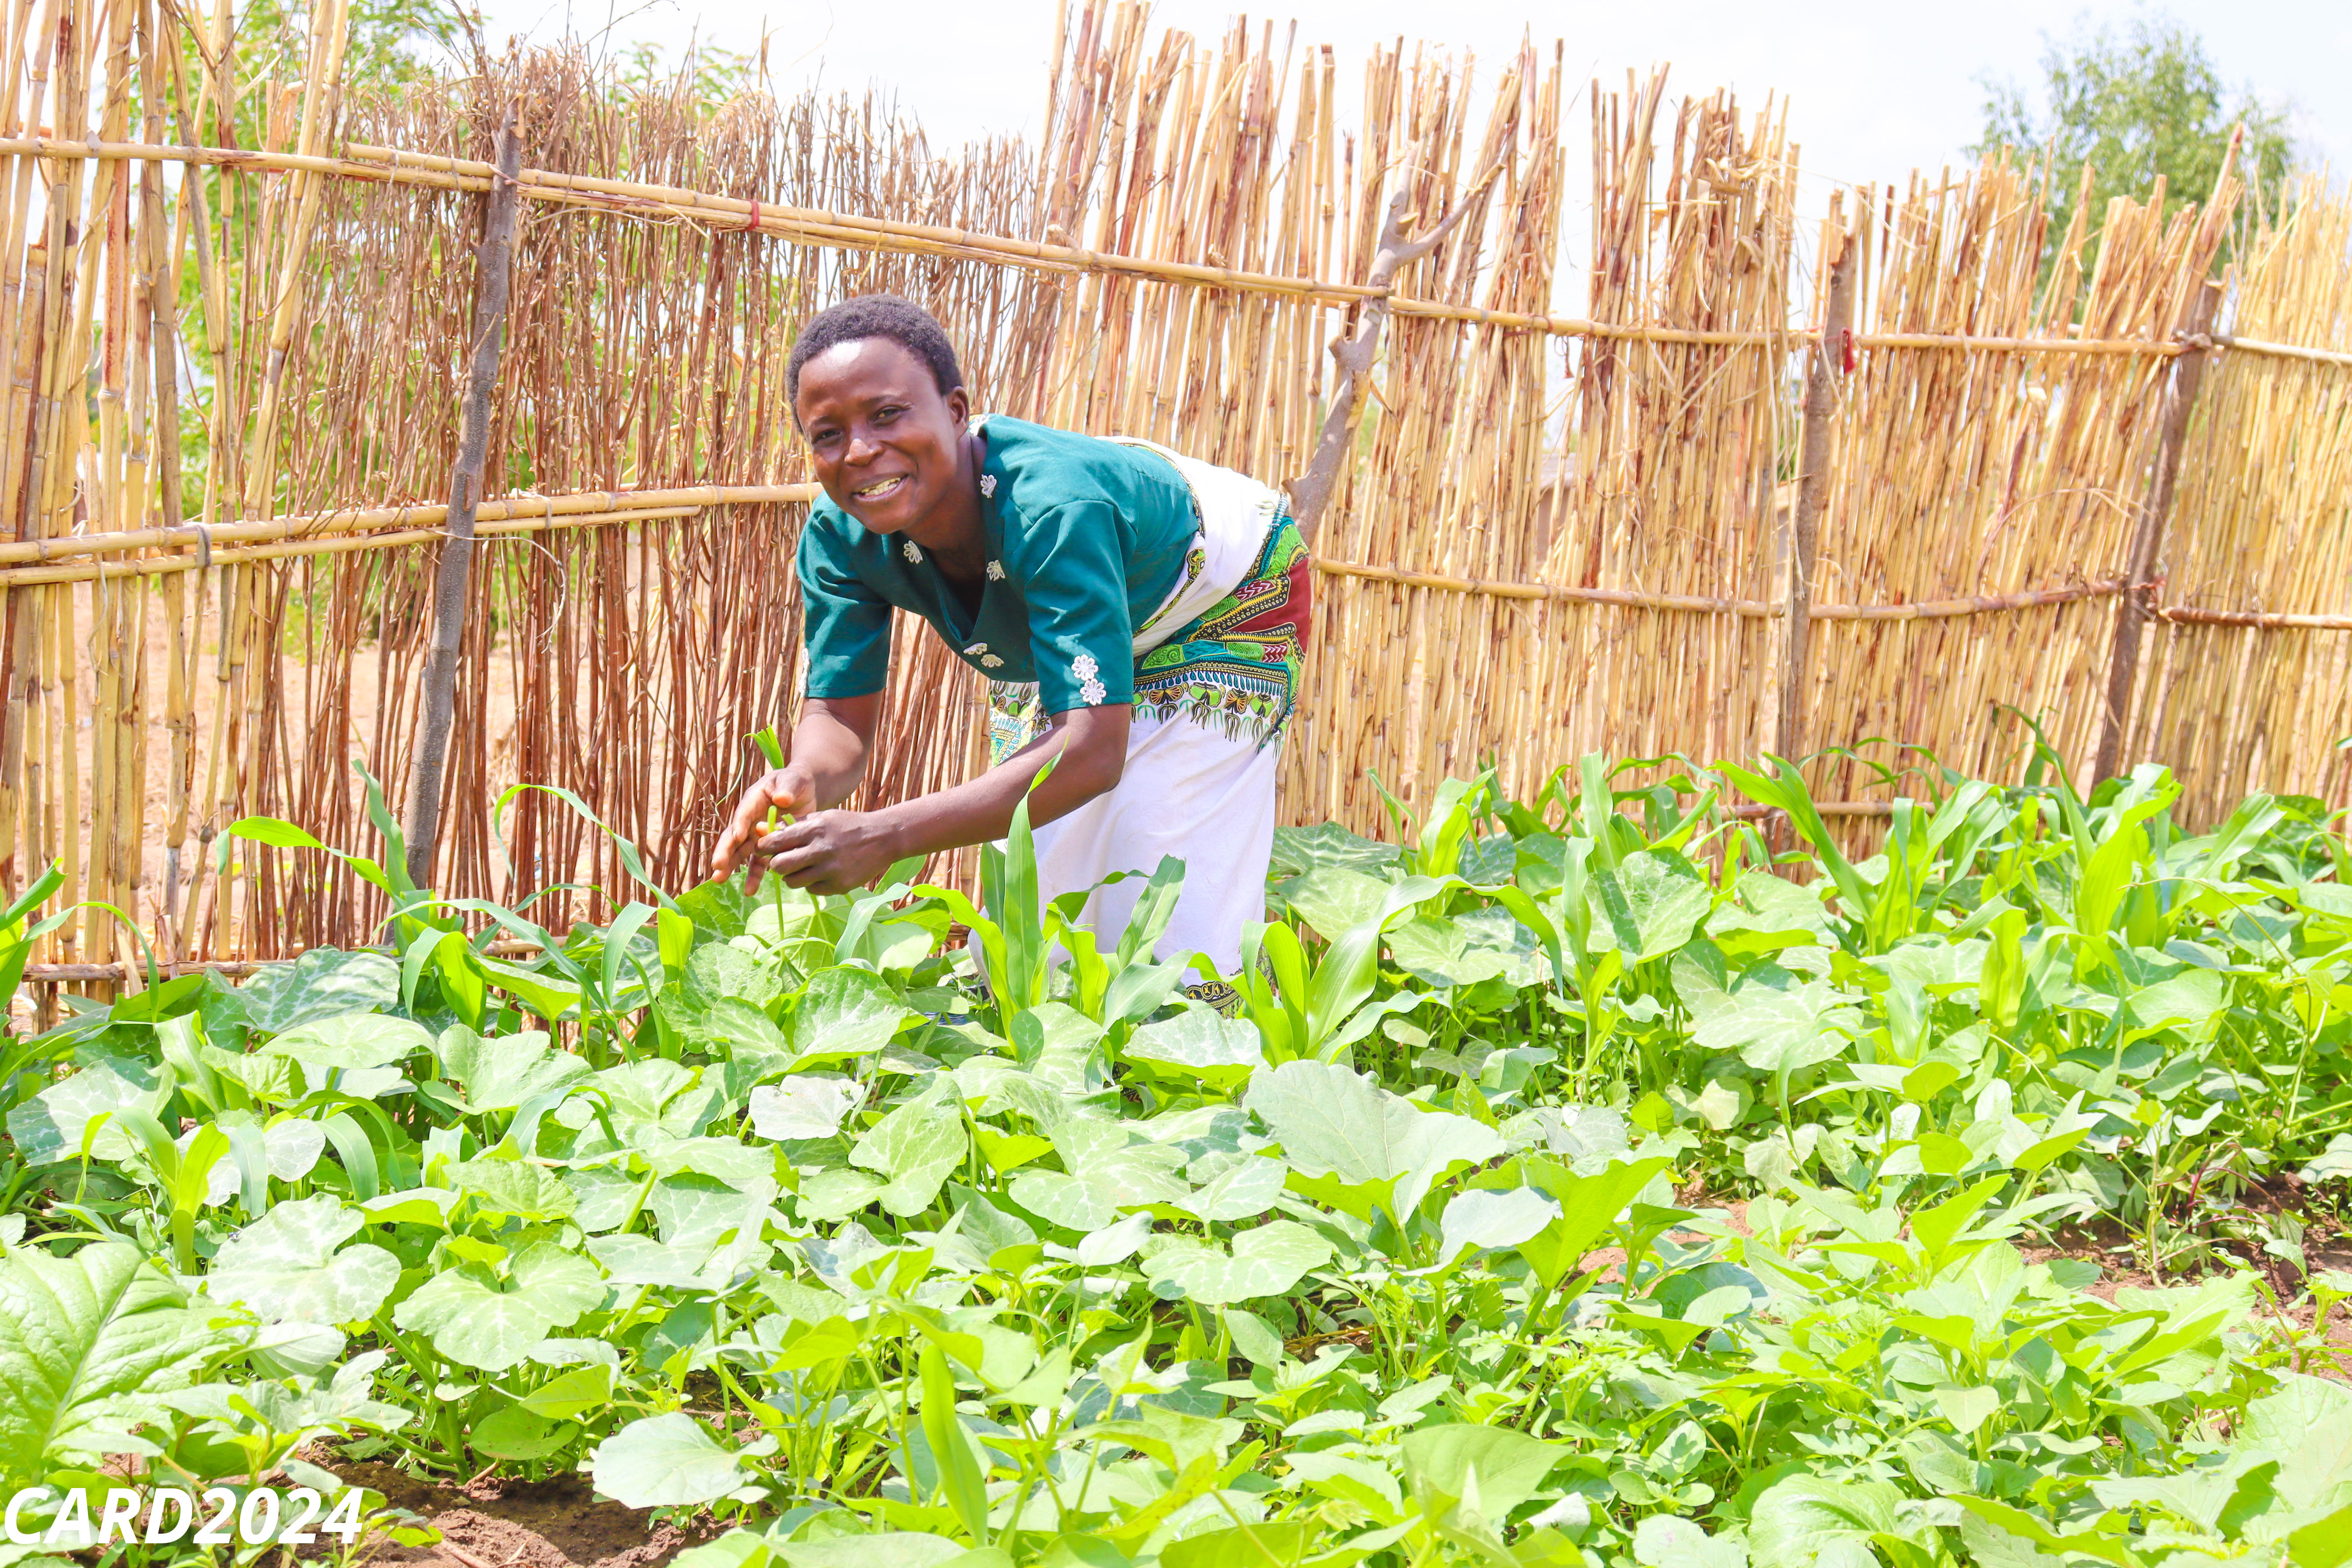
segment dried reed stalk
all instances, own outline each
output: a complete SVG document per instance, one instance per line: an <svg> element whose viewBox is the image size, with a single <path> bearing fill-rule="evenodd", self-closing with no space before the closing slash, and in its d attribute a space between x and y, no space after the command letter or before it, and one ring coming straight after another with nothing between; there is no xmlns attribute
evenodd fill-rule
<svg viewBox="0 0 2352 1568"><path fill-rule="evenodd" d="M2320 796L2341 807L2352 792L2352 755L2334 744L2352 729L2352 678L2337 632L2352 628L2352 455L2339 434L2352 348L2352 202L2311 182L2241 254L2230 310L2233 342L2295 343L2308 352L2260 358L2225 352L2209 368L2184 451L2164 563L2166 606L2150 635L2124 757L2161 759L2184 781L2183 815L2210 822L2254 788Z"/></svg>

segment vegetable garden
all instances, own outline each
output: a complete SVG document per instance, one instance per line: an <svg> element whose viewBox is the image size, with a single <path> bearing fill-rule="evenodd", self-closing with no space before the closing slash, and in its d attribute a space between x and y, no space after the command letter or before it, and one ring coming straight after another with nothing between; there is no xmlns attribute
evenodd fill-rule
<svg viewBox="0 0 2352 1568"><path fill-rule="evenodd" d="M1164 863L1115 942L1039 901L1024 820L982 868L981 899L900 879L850 899L730 884L613 889L614 920L551 932L517 909L416 889L380 795L381 855L350 856L273 818L236 823L237 853L338 858L391 901L384 947L310 952L236 986L209 973L167 979L9 1046L0 1321L0 1443L12 1485L51 1488L26 1524L116 1487L302 1485L365 1512L364 1552L430 1542L431 1526L346 1479L376 1467L495 1487L584 1471L597 1493L683 1528L690 1566L1640 1564L1643 1568L2252 1562L2331 1568L2352 1553L2352 1272L2341 1220L2352 1162L2352 880L2318 802L2256 795L2208 834L2175 825L2175 780L2150 765L2081 796L2045 750L2016 784L1913 771L1879 855L1846 859L1790 768L1616 772L1590 757L1517 802L1487 777L1450 783L1383 844L1335 826L1286 830L1234 1017L1183 997L1191 966L1151 957L1181 867ZM24 963L43 886L10 915L11 967ZM205 1550L184 1543L87 1552L126 1565ZM1782 855L1738 805L1770 808L1798 846Z"/></svg>
<svg viewBox="0 0 2352 1568"><path fill-rule="evenodd" d="M740 61L626 80L570 47L384 78L399 7L26 0L0 51L0 337L15 367L0 430L0 991L19 1003L0 1047L0 1568L387 1559L438 1568L1946 1568L2352 1564L2352 868L2338 827L2352 763L2342 377L2352 369L2352 205L2316 182L2273 208L2215 189L2051 220L2077 172L1997 156L1958 176L1842 187L1805 216L1787 110L1668 94L1663 70L1586 95L1533 40L1475 85L1467 58L1382 45L1349 89L1335 57L1244 26L1205 46L1115 0L1066 13L1037 139L946 151L878 100L768 98ZM1265 912L1224 1012L1156 943L1183 868L1162 865L1121 932L1041 900L1027 832L842 899L691 881L802 658L791 545L814 489L783 405L785 353L811 309L879 289L923 300L950 329L982 407L1070 429L1146 437L1273 481L1297 476L1334 410L1361 415L1318 550L1313 642ZM903 638L864 804L968 777L987 740L974 678ZM176 1488L198 1502L173 1541L105 1528ZM1568 269L1566 170L1591 156L1590 254ZM1381 237L1462 217L1421 260L1375 279ZM1327 363L1331 336L1387 317L1376 373Z"/></svg>

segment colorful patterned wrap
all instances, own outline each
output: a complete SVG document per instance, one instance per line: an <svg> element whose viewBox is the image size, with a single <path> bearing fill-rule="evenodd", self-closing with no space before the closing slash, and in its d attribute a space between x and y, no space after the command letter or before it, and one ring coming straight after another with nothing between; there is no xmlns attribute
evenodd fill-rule
<svg viewBox="0 0 2352 1568"><path fill-rule="evenodd" d="M1135 660L1135 716L1140 720L1180 716L1261 745L1279 742L1295 710L1311 611L1311 557L1293 519L1285 509L1275 516L1255 564L1231 594ZM1004 760L1034 737L1041 719L1035 685L1024 683L992 688L992 763Z"/></svg>

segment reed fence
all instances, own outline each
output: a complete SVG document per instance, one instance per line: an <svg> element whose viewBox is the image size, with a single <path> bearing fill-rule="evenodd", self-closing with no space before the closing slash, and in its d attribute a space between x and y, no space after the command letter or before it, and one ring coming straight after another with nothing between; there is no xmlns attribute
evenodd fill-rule
<svg viewBox="0 0 2352 1568"><path fill-rule="evenodd" d="M1140 435L1275 480L1300 474L1333 387L1326 345L1362 306L1381 217L1399 192L1423 224L1466 199L1469 216L1399 279L1366 417L1324 526L1306 711L1283 775L1286 815L1384 830L1376 777L1409 804L1444 776L1491 763L1522 791L1582 751L1702 759L1804 751L1809 777L1858 836L1915 745L1962 770L2008 767L2034 719L2069 760L2172 763L2200 818L2255 786L2345 798L2352 581L2342 419L2352 372L2352 207L2316 185L2258 225L2230 180L2188 210L2121 201L2050 242L2049 171L2011 162L1838 194L1803 217L1787 107L1669 95L1663 72L1575 91L1559 53L1525 48L1490 72L1429 47L1373 47L1346 87L1336 52L1237 24L1214 45L1150 26L1141 6L1094 0L1065 18L1040 138L943 152L873 101L622 89L562 48L385 95L341 80L351 0L320 0L277 76L246 76L228 0L199 17L165 0L2 0L0 340L12 366L2 442L0 882L58 860L87 913L44 956L88 978L137 967L137 929L164 958L247 959L370 939L383 904L327 857L224 840L238 817L281 816L340 847L374 851L364 765L396 812L412 770L436 554L465 519L450 507L494 132L511 112L521 152L504 354L490 400L436 885L532 908L556 929L625 886L605 836L547 794L491 806L519 782L567 788L682 886L755 760L745 736L789 716L801 648L791 545L812 490L782 389L796 322L846 293L891 289L924 301L957 337L979 406L1092 431ZM870 801L941 786L977 764L981 691L960 665L902 625ZM1560 277L1572 142L1591 157L1591 253Z"/></svg>

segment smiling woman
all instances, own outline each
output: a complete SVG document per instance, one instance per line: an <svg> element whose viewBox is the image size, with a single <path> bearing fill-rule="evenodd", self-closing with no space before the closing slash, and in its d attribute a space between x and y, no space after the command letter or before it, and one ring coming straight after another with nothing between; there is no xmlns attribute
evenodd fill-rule
<svg viewBox="0 0 2352 1568"><path fill-rule="evenodd" d="M1186 863L1186 881L1159 956L1205 953L1226 973L1237 968L1243 922L1262 916L1279 746L1293 709L1309 603L1308 554L1280 493L1249 478L1137 440L1097 438L971 411L952 346L930 315L897 296L866 296L834 307L809 321L788 363L788 390L825 496L812 508L797 558L807 617L808 687L788 763L747 790L713 860L832 893L869 882L895 860L1001 838L1027 794L1045 897L1097 888L1114 872L1150 872L1169 854ZM964 784L867 813L832 809L858 785L878 724L894 607L919 616L992 683L992 768ZM1097 931L1120 931L1140 884L1130 880L1095 892L1087 913ZM771 808L795 818L772 834L761 829Z"/></svg>

